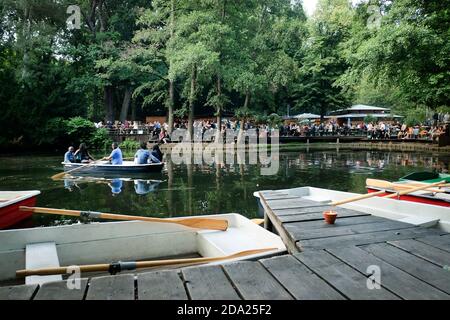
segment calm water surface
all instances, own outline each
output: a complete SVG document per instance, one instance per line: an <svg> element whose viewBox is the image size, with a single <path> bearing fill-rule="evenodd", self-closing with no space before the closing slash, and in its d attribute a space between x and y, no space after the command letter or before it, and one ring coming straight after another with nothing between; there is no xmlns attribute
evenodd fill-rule
<svg viewBox="0 0 450 320"><path fill-rule="evenodd" d="M259 165L224 165L220 166L196 165L176 165L170 162L161 173L130 177L77 177L53 182L49 177L61 171L61 157L43 156L0 157L0 190L41 190L42 194L38 197L37 206L56 208L75 209L158 217L164 217L236 212L249 217L257 217L257 205L252 193L257 190L291 188L305 186L312 186L361 193L365 192L365 179L369 177L390 180L395 180L413 171L436 169L441 172L448 172L450 165L450 155L441 155L421 153L335 150L309 151L305 150L280 154L280 167L278 173L272 176L261 176ZM45 226L72 223L77 220L72 218L36 214L28 221L23 222L19 227Z"/></svg>

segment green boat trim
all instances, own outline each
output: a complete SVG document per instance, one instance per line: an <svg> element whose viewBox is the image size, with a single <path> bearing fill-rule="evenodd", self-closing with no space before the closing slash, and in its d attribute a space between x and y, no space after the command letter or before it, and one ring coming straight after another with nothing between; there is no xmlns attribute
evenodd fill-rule
<svg viewBox="0 0 450 320"><path fill-rule="evenodd" d="M450 184L450 174L439 173L435 172L428 172L424 171L422 172L414 172L405 176L400 178L399 181L415 181L427 183L434 183L446 180L445 181Z"/></svg>

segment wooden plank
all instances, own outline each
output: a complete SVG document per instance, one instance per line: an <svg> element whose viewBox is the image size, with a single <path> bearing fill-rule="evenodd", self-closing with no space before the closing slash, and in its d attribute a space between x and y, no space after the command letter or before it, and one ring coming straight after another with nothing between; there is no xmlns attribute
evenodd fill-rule
<svg viewBox="0 0 450 320"><path fill-rule="evenodd" d="M0 300L31 300L34 294L38 288L39 286L36 284L32 285L21 285L4 287L0 287Z"/></svg>
<svg viewBox="0 0 450 320"><path fill-rule="evenodd" d="M367 300L376 300L383 299L396 300L399 298L383 288L376 290L370 290L367 285L367 277L336 258L330 254L322 250L314 250L296 254L293 256L311 269L323 279L333 286L337 290L346 297L350 299Z"/></svg>
<svg viewBox="0 0 450 320"><path fill-rule="evenodd" d="M302 248L308 248L323 249L331 247L337 247L370 244L396 240L411 239L427 235L439 233L438 231L433 230L421 227L397 230L393 230L359 234L316 239L303 240L296 244Z"/></svg>
<svg viewBox="0 0 450 320"><path fill-rule="evenodd" d="M428 261L442 267L450 265L450 253L446 251L442 250L412 239L407 239L409 240L389 241L389 244L399 248L412 254Z"/></svg>
<svg viewBox="0 0 450 320"><path fill-rule="evenodd" d="M450 292L450 272L427 261L410 254L389 244L375 244L363 247L364 250L374 255L392 265L420 279L449 294Z"/></svg>
<svg viewBox="0 0 450 320"><path fill-rule="evenodd" d="M450 252L450 234L447 234L443 235L437 235L429 236L421 238L417 238L416 240L427 244L445 251Z"/></svg>
<svg viewBox="0 0 450 320"><path fill-rule="evenodd" d="M109 276L94 278L92 278L90 282L89 288L87 293L86 300L134 300L135 296L134 281L134 275L130 274L124 274L122 275Z"/></svg>
<svg viewBox="0 0 450 320"><path fill-rule="evenodd" d="M215 265L214 266L196 267L183 269L182 272L189 294L192 300L240 300L240 298L233 286L227 278L221 266Z"/></svg>
<svg viewBox="0 0 450 320"><path fill-rule="evenodd" d="M387 219L370 215L365 216L349 217L344 217L338 216L336 220L334 225L328 224L323 221L314 221L292 222L285 224L290 226L294 225L300 230L313 230L320 229L333 228L343 226L350 226L359 224L370 223L375 223L377 222L390 221Z"/></svg>
<svg viewBox="0 0 450 320"><path fill-rule="evenodd" d="M331 228L324 228L320 229L308 230L299 229L294 225L288 224L284 224L285 228L291 235L293 239L300 240L311 239L345 235L355 234L359 234L391 230L397 230L409 228L414 228L414 226L409 224L396 221L388 221L382 222L360 224L349 226L335 226Z"/></svg>
<svg viewBox="0 0 450 320"><path fill-rule="evenodd" d="M278 216L293 215L297 215L311 213L322 213L325 211L333 210L338 212L338 217L369 215L360 211L338 207L333 207L328 205L326 206L320 205L322 206L317 206L301 208L283 209L272 209Z"/></svg>
<svg viewBox="0 0 450 320"><path fill-rule="evenodd" d="M443 292L401 270L368 253L360 248L353 246L354 247L336 248L327 249L332 254L352 267L365 275L369 275L368 270L368 266L376 266L380 268L380 279L379 284L404 299L450 299L450 295Z"/></svg>
<svg viewBox="0 0 450 320"><path fill-rule="evenodd" d="M322 221L324 220L323 215L323 211L317 212L296 214L286 215L278 215L278 211L274 211L274 213L278 216L280 221L284 223L296 222L317 221ZM369 214L364 213L356 211L341 211L343 212L339 212L339 217L341 218L348 217L346 218L355 217L369 216Z"/></svg>
<svg viewBox="0 0 450 320"><path fill-rule="evenodd" d="M325 205L323 203L317 202L300 198L296 199L292 199L288 200L281 199L277 200L273 200L267 201L268 204L273 210L278 209L289 209L296 208L317 207Z"/></svg>
<svg viewBox="0 0 450 320"><path fill-rule="evenodd" d="M187 300L188 298L183 282L180 277L179 273L175 270L170 270L166 271L160 271L140 273L137 276L138 300Z"/></svg>
<svg viewBox="0 0 450 320"><path fill-rule="evenodd" d="M291 255L282 256L260 260L264 267L282 284L295 299L300 300L342 300L344 297L324 281L312 272Z"/></svg>
<svg viewBox="0 0 450 320"><path fill-rule="evenodd" d="M224 265L223 267L228 276L241 295L246 300L291 300L292 296L284 289L280 283L275 280L269 272L258 262L243 261Z"/></svg>
<svg viewBox="0 0 450 320"><path fill-rule="evenodd" d="M44 283L40 288L35 297L34 300L82 300L84 296L86 290L87 284L87 279L80 279L80 289L69 289L67 286L67 281L60 281Z"/></svg>
<svg viewBox="0 0 450 320"><path fill-rule="evenodd" d="M300 251L295 241L285 229L282 224L282 223L277 216L270 207L264 197L265 196L260 196L260 202L264 210L265 218L265 227L271 226L272 231L275 231L280 237L284 243L289 253L294 253Z"/></svg>

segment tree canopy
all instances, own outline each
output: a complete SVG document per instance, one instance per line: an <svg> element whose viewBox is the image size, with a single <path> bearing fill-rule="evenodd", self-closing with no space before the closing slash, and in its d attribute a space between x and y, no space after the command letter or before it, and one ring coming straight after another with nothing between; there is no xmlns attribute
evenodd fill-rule
<svg viewBox="0 0 450 320"><path fill-rule="evenodd" d="M105 121L142 119L146 114L167 115L171 131L175 115L187 117L191 128L195 114L214 114L219 122L223 113L252 114L256 117L283 116L288 108L295 112L309 112L325 115L332 110L348 107L352 102L391 107L397 112L407 115L417 110L449 111L450 92L450 0L365 0L354 4L348 0L320 0L314 15L307 17L299 0L80 0L80 29L69 28L67 8L74 3L67 0L3 0L0 4L0 124L3 128L0 145L22 144L49 145L57 142L58 126L77 116L93 121Z"/></svg>

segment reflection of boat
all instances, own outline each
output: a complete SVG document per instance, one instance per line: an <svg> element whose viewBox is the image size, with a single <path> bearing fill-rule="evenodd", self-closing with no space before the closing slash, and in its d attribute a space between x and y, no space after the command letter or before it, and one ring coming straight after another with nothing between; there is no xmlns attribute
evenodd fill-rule
<svg viewBox="0 0 450 320"><path fill-rule="evenodd" d="M168 223L155 223L136 221L81 224L53 227L45 227L28 230L14 230L0 231L0 281L14 279L16 270L27 268L34 269L46 267L106 263L117 261L132 261L174 258L182 256L221 257L248 250L270 248L268 251L238 258L239 260L269 256L286 251L285 247L280 237L257 225L248 219L238 214L207 215L207 218L228 220L229 227L226 231L204 230L192 229L178 224ZM26 278L26 283L41 283L61 279L61 276L30 276ZM237 260L231 259L215 263L224 263Z"/></svg>
<svg viewBox="0 0 450 320"><path fill-rule="evenodd" d="M65 171L73 170L80 167L85 167L77 170L72 173L78 175L91 174L121 174L138 173L159 172L163 169L164 163L137 164L131 161L124 161L122 165L113 165L106 162L90 164L86 163L66 163L62 162Z"/></svg>
<svg viewBox="0 0 450 320"><path fill-rule="evenodd" d="M362 212L408 223L415 225L428 226L435 226L445 231L450 232L450 208L443 207L419 203L414 203L406 201L398 201L394 199L387 199L378 197L374 197L338 206L344 208L351 209ZM346 199L359 194L311 187L301 187L292 189L276 190L286 196L293 196L320 202L325 206L330 201L336 201ZM259 198L259 193L254 194Z"/></svg>
<svg viewBox="0 0 450 320"><path fill-rule="evenodd" d="M158 189L157 188L162 181L141 180L140 180L134 180L134 185L136 194L143 195L153 192L154 192Z"/></svg>
<svg viewBox="0 0 450 320"><path fill-rule="evenodd" d="M40 191L0 191L0 229L6 228L12 226L25 219L31 216L33 213L19 211L19 206L34 206L36 202L36 196L40 194Z"/></svg>
<svg viewBox="0 0 450 320"><path fill-rule="evenodd" d="M111 189L112 193L115 195L119 194L122 190L124 182L133 182L136 194L143 195L151 192L155 192L160 184L165 181L161 180L135 179L131 178L119 178L121 177L113 178L109 178L90 176L77 176L77 177L64 178L64 187L70 191L74 190L74 187L78 187L78 184L85 183L107 184Z"/></svg>

